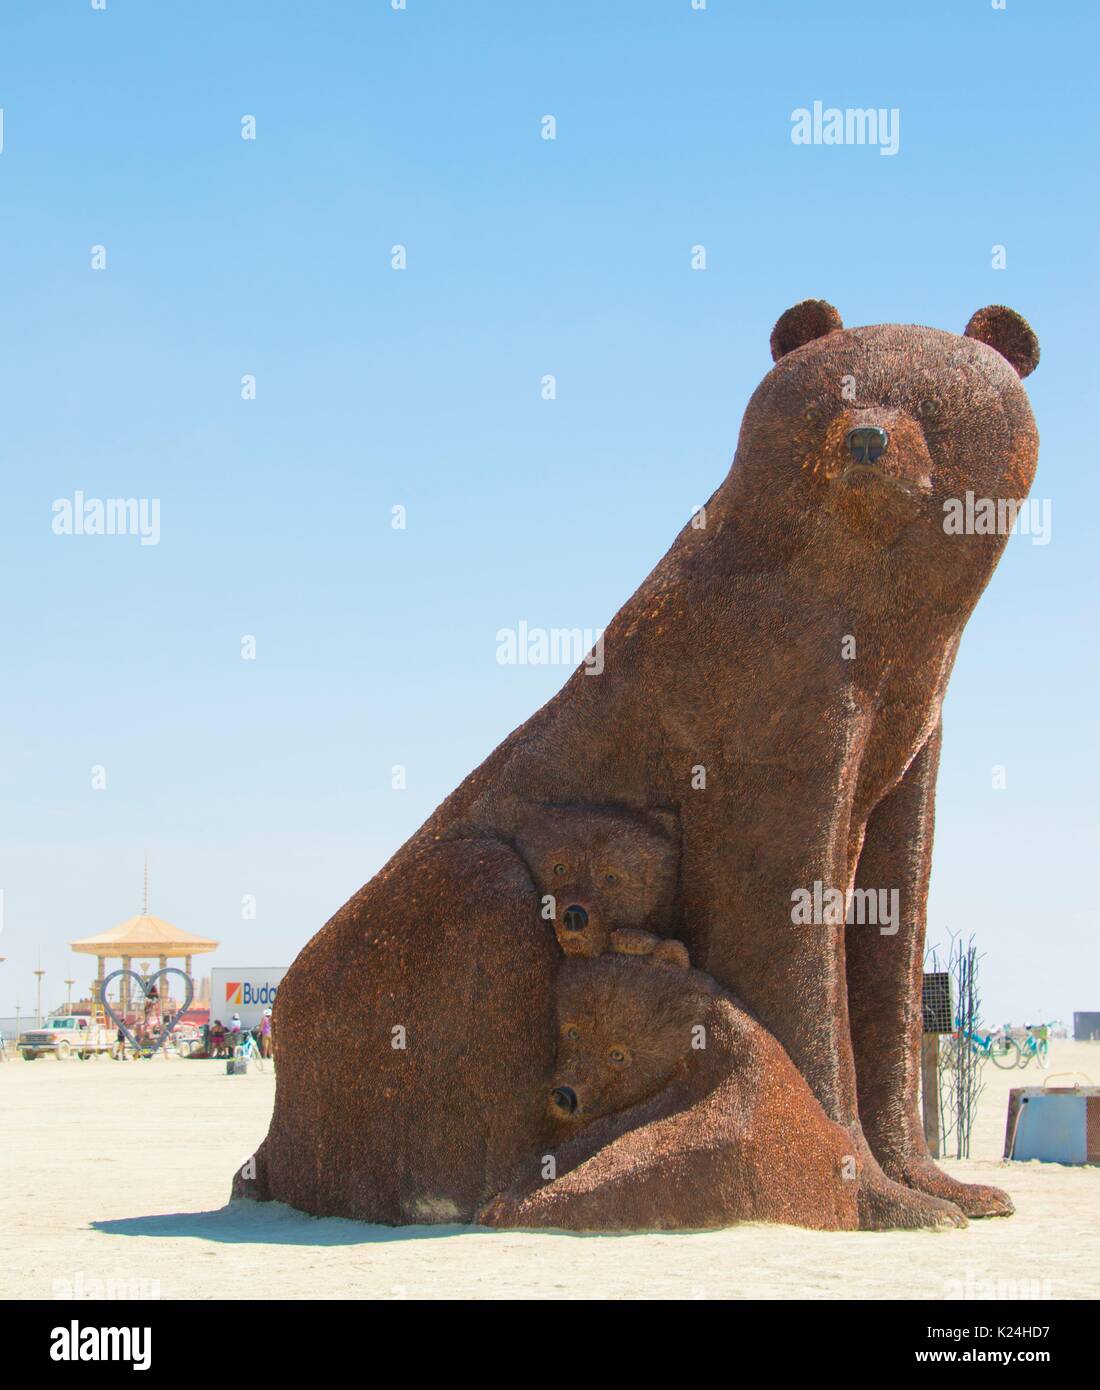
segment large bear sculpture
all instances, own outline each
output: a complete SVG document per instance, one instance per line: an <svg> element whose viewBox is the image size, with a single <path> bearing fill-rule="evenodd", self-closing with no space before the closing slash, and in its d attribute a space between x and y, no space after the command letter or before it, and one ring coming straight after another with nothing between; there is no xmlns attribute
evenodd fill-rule
<svg viewBox="0 0 1100 1390"><path fill-rule="evenodd" d="M848 1130L859 1167L859 1223L866 1228L938 1226L1012 1211L1003 1192L950 1179L927 1156L919 1115L920 992L942 703L963 628L1006 545L1005 527L948 525L969 495L993 506L1025 498L1036 468L1038 437L1022 380L1038 363L1038 342L1023 318L1000 305L978 311L961 336L929 327L884 325L845 329L831 305L807 300L781 315L770 340L775 364L750 398L730 474L605 631L602 662L583 665L549 703L511 734L302 950L281 985L275 1011L277 1095L268 1137L234 1185L234 1193L374 1222L471 1221L546 1145L546 1092L555 1067L555 979L564 959L520 843L539 813L591 806L675 820L679 869L663 932L685 942L692 964L734 995L783 1048L828 1117ZM791 902L816 890L851 895L896 889L899 911L891 926L796 921Z"/></svg>

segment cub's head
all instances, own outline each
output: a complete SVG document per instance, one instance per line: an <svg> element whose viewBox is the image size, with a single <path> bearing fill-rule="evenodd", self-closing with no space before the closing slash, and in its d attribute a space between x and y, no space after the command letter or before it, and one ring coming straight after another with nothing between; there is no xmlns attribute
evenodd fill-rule
<svg viewBox="0 0 1100 1390"><path fill-rule="evenodd" d="M642 928L662 922L671 909L678 874L679 834L676 813L663 811L642 812L610 807L558 807L532 806L520 824L516 837L517 847L528 866L542 900L544 916L553 921L559 943L567 955L597 956L609 948L611 933L621 927Z"/></svg>
<svg viewBox="0 0 1100 1390"><path fill-rule="evenodd" d="M823 301L809 300L784 312L770 338L775 366L752 397L743 421L737 464L750 494L789 524L805 517L826 525L839 544L854 535L887 548L912 524L925 522L924 546L944 546L945 502L966 497L1021 500L1027 495L1036 467L1038 436L1022 381L1040 360L1037 338L1020 314L999 305L975 312L962 335L924 327L888 324L844 330L838 311ZM996 559L1004 537L948 535L945 540Z"/></svg>
<svg viewBox="0 0 1100 1390"><path fill-rule="evenodd" d="M608 954L597 959L566 960L559 973L557 987L558 1046L557 1059L548 1102L551 1116L569 1127L628 1107L659 1092L691 1060L694 1031L706 1016L709 995L699 986L699 976L689 968L686 949L676 940L663 940L647 955Z"/></svg>

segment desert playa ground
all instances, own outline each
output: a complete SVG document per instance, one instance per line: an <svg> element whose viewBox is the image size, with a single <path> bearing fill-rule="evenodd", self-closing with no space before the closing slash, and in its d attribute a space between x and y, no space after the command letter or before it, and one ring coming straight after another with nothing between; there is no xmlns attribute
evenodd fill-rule
<svg viewBox="0 0 1100 1390"><path fill-rule="evenodd" d="M755 1225L711 1233L604 1237L494 1232L454 1227L379 1228L337 1219L316 1220L279 1205L227 1204L230 1177L265 1135L275 1087L271 1071L229 1078L222 1063L156 1059L150 1062L16 1060L0 1066L0 1112L4 1117L0 1173L0 1297L156 1296L174 1299L283 1298L832 1298L836 1299L1093 1298L1100 1296L1100 1169L1000 1162L1009 1086L1042 1084L1037 1068L1006 1073L987 1067L973 1160L944 1164L953 1174L995 1182L1011 1192L1018 1211L1012 1219L975 1222L965 1231L831 1234ZM1050 1073L1077 1070L1100 1084L1100 1044L1054 1043Z"/></svg>

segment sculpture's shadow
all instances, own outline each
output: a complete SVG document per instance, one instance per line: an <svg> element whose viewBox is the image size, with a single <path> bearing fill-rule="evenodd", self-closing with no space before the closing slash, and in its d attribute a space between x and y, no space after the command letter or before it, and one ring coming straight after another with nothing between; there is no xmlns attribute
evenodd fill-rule
<svg viewBox="0 0 1100 1390"><path fill-rule="evenodd" d="M377 1244L424 1239L436 1239L480 1232L484 1235L486 1229L456 1224L440 1224L396 1227L374 1225L338 1217L313 1217L276 1202L232 1201L222 1208L208 1211L174 1213L92 1221L91 1228L109 1235L173 1239L189 1238L231 1244L275 1244L326 1247Z"/></svg>

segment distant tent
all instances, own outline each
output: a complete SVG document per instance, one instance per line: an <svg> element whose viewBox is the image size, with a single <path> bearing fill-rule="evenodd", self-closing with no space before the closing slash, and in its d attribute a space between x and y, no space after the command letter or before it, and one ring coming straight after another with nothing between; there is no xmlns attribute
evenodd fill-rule
<svg viewBox="0 0 1100 1390"><path fill-rule="evenodd" d="M1100 1040L1100 1012L1074 1012L1074 1038L1078 1041L1087 1041Z"/></svg>

